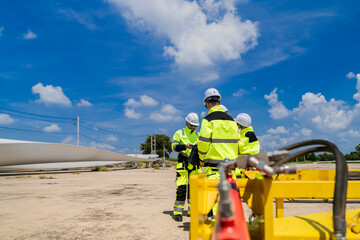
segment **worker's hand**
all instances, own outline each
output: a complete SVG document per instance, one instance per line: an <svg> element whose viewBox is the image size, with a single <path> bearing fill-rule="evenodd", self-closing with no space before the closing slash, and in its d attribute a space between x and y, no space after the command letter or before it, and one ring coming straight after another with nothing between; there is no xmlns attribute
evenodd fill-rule
<svg viewBox="0 0 360 240"><path fill-rule="evenodd" d="M186 146L185 147L188 149L192 149L192 145L188 143L184 145Z"/></svg>
<svg viewBox="0 0 360 240"><path fill-rule="evenodd" d="M205 166L204 165L204 162L202 161L199 162L201 167Z"/></svg>

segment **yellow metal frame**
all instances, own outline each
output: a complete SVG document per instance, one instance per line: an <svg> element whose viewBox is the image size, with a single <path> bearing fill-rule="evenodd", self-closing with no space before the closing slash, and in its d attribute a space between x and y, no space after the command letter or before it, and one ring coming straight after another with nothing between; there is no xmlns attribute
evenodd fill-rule
<svg viewBox="0 0 360 240"><path fill-rule="evenodd" d="M238 179L237 182L240 192L242 198L252 210L257 217L253 223L248 225L250 233L252 239L265 239L269 240L278 239L331 239L332 225L332 213L324 214L315 214L303 216L289 217L284 217L284 204L283 199L332 199L334 194L334 181L322 181L288 180L274 181L270 178L264 178L262 179ZM219 180L207 180L204 174L196 175L190 177L190 195L192 206L191 208L190 239L210 239L213 231L213 225L207 219L206 215L210 210L217 197L218 192L217 187ZM347 199L360 199L360 181L348 181ZM347 222L351 222L355 215L360 213L360 209L356 209L347 211ZM353 232L349 227L347 234L347 239L360 239L360 235ZM333 173L315 173L308 172L307 176L312 176L312 179L319 179L315 176L320 176ZM273 217L274 207L274 199L275 201L275 209L277 220ZM356 219L354 225L358 224Z"/></svg>

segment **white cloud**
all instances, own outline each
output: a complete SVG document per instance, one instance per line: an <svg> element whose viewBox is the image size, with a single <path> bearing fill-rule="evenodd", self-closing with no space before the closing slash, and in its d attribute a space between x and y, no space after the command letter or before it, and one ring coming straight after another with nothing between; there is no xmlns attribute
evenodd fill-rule
<svg viewBox="0 0 360 240"><path fill-rule="evenodd" d="M238 89L237 91L233 93L233 96L238 97L244 96L243 95L248 93L248 91L244 89Z"/></svg>
<svg viewBox="0 0 360 240"><path fill-rule="evenodd" d="M37 37L37 35L29 29L27 32L28 33L23 34L23 39L36 39Z"/></svg>
<svg viewBox="0 0 360 240"><path fill-rule="evenodd" d="M50 124L52 125L43 128L43 131L46 132L60 132L61 130L61 128L56 124Z"/></svg>
<svg viewBox="0 0 360 240"><path fill-rule="evenodd" d="M277 87L269 94L271 95L264 95L265 99L267 99L269 104L271 107L271 109L267 111L270 113L270 117L274 119L278 119L285 118L289 116L291 112L286 108L282 102L278 101Z"/></svg>
<svg viewBox="0 0 360 240"><path fill-rule="evenodd" d="M112 135L107 135L106 138L107 141L117 142L118 140L118 139L115 135L111 134Z"/></svg>
<svg viewBox="0 0 360 240"><path fill-rule="evenodd" d="M131 119L138 119L142 116L141 115L140 113L136 113L135 110L130 108L126 107L124 111L125 111L125 116Z"/></svg>
<svg viewBox="0 0 360 240"><path fill-rule="evenodd" d="M356 75L352 72L350 72L345 76L349 79L351 79L356 77Z"/></svg>
<svg viewBox="0 0 360 240"><path fill-rule="evenodd" d="M357 100L360 104L360 74L356 74L357 83L356 85L357 93L353 95L353 99Z"/></svg>
<svg viewBox="0 0 360 240"><path fill-rule="evenodd" d="M163 106L160 112L155 112L150 115L150 119L151 119L158 122L166 122L171 121L176 122L185 120L179 115L180 111L178 110L173 106L169 104L167 104Z"/></svg>
<svg viewBox="0 0 360 240"><path fill-rule="evenodd" d="M306 128L302 128L300 131L302 135L307 136L311 136L312 132L312 130Z"/></svg>
<svg viewBox="0 0 360 240"><path fill-rule="evenodd" d="M93 30L97 28L97 26L93 23L91 15L87 13L80 13L76 12L72 9L61 9L59 12L63 14L69 22L70 21L75 21L83 25L87 28L91 30Z"/></svg>
<svg viewBox="0 0 360 240"><path fill-rule="evenodd" d="M4 27L0 27L0 38L2 36L2 32L4 29Z"/></svg>
<svg viewBox="0 0 360 240"><path fill-rule="evenodd" d="M148 106L157 106L158 104L158 102L152 98L148 96L144 95L143 95L140 97L140 101L143 105Z"/></svg>
<svg viewBox="0 0 360 240"><path fill-rule="evenodd" d="M327 101L324 96L320 93L316 94L308 92L302 96L302 101L300 102L298 107L293 109L294 114L296 119L304 125L310 127L315 127L320 130L327 131L332 131L340 129L346 129L353 119L354 115L352 110L347 110L347 108L342 100L337 101L334 99Z"/></svg>
<svg viewBox="0 0 360 240"><path fill-rule="evenodd" d="M258 24L248 20L242 21L240 16L238 16L234 5L235 1L229 0L209 1L200 1L200 6L197 1L175 0L154 0L150 1L136 0L108 0L118 7L129 24L135 28L142 30L152 31L161 36L169 39L170 44L164 47L164 55L174 59L175 63L183 73L194 76L194 79L204 82L208 81L212 81L219 78L218 73L214 70L209 75L205 74L211 69L216 69L217 64L232 60L240 59L241 55L257 45L257 39L259 35Z"/></svg>
<svg viewBox="0 0 360 240"><path fill-rule="evenodd" d="M85 106L92 106L94 105L89 102L89 101L82 99L81 99L79 103L76 105L80 107Z"/></svg>
<svg viewBox="0 0 360 240"><path fill-rule="evenodd" d="M39 94L39 99L35 101L37 102L46 104L44 105L57 104L67 106L71 106L71 102L68 97L65 96L61 87L60 86L56 87L49 85L44 86L42 83L38 83L32 87L32 93L35 94Z"/></svg>
<svg viewBox="0 0 360 240"><path fill-rule="evenodd" d="M267 133L272 134L284 134L288 133L288 130L283 126L278 126L278 127L274 129L272 128L271 127L268 131L267 129Z"/></svg>
<svg viewBox="0 0 360 240"><path fill-rule="evenodd" d="M315 93L308 92L303 95L301 100L296 108L289 110L278 100L277 89L275 88L270 95L265 95L265 99L267 99L271 109L269 110L271 119L279 119L280 117L291 116L304 128L301 132L302 135L307 136L311 135L314 129L324 133L334 132L346 129L350 127L352 123L355 123L360 116L360 74L356 74L357 84L356 86L357 92L353 97L354 99L359 101L353 108L341 100L336 100L333 98L328 101L326 99L321 93L313 94Z"/></svg>
<svg viewBox="0 0 360 240"><path fill-rule="evenodd" d="M351 129L347 132L351 135L349 136L356 137L360 137L360 132L356 130Z"/></svg>
<svg viewBox="0 0 360 240"><path fill-rule="evenodd" d="M15 119L11 118L10 115L6 114L0 113L0 124L3 125L9 125L15 122Z"/></svg>
<svg viewBox="0 0 360 240"><path fill-rule="evenodd" d="M204 112L201 112L200 116L201 114L201 118L205 118L203 117L207 116L208 112L202 111Z"/></svg>
<svg viewBox="0 0 360 240"><path fill-rule="evenodd" d="M143 106L157 106L158 104L158 102L152 98L148 96L144 95L143 94L140 98L140 101L136 101L136 100L132 98L128 99L129 100L122 105L126 106L130 106L134 107Z"/></svg>
<svg viewBox="0 0 360 240"><path fill-rule="evenodd" d="M93 140L90 144L91 149L92 148L101 149L107 150L111 150L115 149L115 147L111 145L104 143L98 143L94 141Z"/></svg>
<svg viewBox="0 0 360 240"><path fill-rule="evenodd" d="M62 142L64 144L75 144L75 140L74 140L73 136L69 136L65 138Z"/></svg>

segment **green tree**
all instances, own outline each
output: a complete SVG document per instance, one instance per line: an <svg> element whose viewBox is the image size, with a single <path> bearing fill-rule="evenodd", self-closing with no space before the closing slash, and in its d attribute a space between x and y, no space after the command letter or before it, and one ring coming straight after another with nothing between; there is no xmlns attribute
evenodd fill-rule
<svg viewBox="0 0 360 240"><path fill-rule="evenodd" d="M345 158L348 160L360 160L360 144L356 146L355 149L357 151L352 152L349 154L345 154Z"/></svg>
<svg viewBox="0 0 360 240"><path fill-rule="evenodd" d="M165 155L167 159L172 151L171 146L171 141L169 136L162 134L157 134L153 135L156 136L156 154L158 154L161 158L163 155L163 147L164 145L166 150ZM150 154L151 152L151 136L149 135L146 139L144 143L141 143L140 150L141 152L142 150L143 154Z"/></svg>
<svg viewBox="0 0 360 240"><path fill-rule="evenodd" d="M319 161L331 161L335 160L335 156L332 154L326 153L322 153L324 154L320 154L317 156Z"/></svg>

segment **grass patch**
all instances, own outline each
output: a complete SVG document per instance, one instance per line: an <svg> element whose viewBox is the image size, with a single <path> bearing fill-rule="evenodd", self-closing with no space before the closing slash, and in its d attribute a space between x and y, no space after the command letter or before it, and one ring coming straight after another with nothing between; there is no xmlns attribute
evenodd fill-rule
<svg viewBox="0 0 360 240"><path fill-rule="evenodd" d="M103 166L97 166L93 168L92 171L110 171L107 167Z"/></svg>
<svg viewBox="0 0 360 240"><path fill-rule="evenodd" d="M54 177L50 176L49 177L43 174L42 173L39 177L39 179L56 179Z"/></svg>

